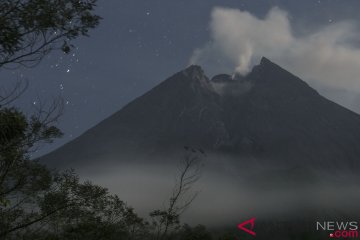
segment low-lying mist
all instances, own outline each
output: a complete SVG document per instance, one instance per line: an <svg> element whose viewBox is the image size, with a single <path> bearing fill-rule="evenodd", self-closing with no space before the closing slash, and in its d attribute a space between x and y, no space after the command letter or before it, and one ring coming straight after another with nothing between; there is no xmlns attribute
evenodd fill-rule
<svg viewBox="0 0 360 240"><path fill-rule="evenodd" d="M243 160L238 162L233 159L223 160L213 156L203 160L204 165L202 171L200 180L194 185L193 192L199 191L198 196L182 217L182 221L191 224L204 224L210 226L221 226L229 224L235 224L241 220L250 217L266 220L297 220L301 219L314 220L329 218L339 218L360 217L360 192L359 179L347 171L338 171L328 172L323 170L306 167L263 166L259 164L253 165L245 165ZM107 161L104 160L100 165L90 165L77 170L83 179L88 179L107 188L113 193L118 194L121 199L134 208L141 216L146 217L150 211L161 208L166 205L172 191L178 171L177 163L155 162L151 164L138 162L133 164Z"/></svg>

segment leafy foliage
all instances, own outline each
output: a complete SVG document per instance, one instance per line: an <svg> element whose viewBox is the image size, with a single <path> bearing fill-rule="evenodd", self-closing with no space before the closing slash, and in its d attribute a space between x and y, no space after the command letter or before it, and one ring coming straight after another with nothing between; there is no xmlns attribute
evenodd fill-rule
<svg viewBox="0 0 360 240"><path fill-rule="evenodd" d="M90 29L94 28L98 25L101 18L94 13L97 0L2 0L0 3L0 68L6 65L14 67L23 66L35 66L46 54L55 49L60 49L65 53L69 53L74 46L70 42L80 36L87 36Z"/></svg>
<svg viewBox="0 0 360 240"><path fill-rule="evenodd" d="M35 115L28 118L21 112L14 108L1 108L0 113L0 196L0 239L23 239L26 235L26 239L118 239L119 235L125 239L141 237L147 223L135 214L132 208L127 207L117 196L109 194L107 189L94 185L90 182L81 183L77 175L72 171L59 172L50 170L36 161L28 159L34 145L42 141L51 142L53 138L60 137L62 132L53 125L54 121L46 111L45 118L40 115Z"/></svg>

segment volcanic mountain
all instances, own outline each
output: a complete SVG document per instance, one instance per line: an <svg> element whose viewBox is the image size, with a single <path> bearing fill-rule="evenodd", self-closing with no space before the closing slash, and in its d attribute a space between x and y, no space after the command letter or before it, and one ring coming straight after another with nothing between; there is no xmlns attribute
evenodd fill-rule
<svg viewBox="0 0 360 240"><path fill-rule="evenodd" d="M218 225L222 223L238 223L239 216L246 215L272 219L276 217L298 219L302 216L318 220L318 216L359 216L360 189L358 176L360 153L360 116L325 98L303 81L266 58L262 59L246 76L221 74L209 79L199 66L191 66L164 81L79 137L40 159L49 165L61 168L73 167L80 176L91 180L117 194L145 216L153 209L167 199L178 164L188 154L199 156L204 164L201 178L197 185L202 191L185 217L186 222Z"/></svg>
<svg viewBox="0 0 360 240"><path fill-rule="evenodd" d="M164 81L76 139L42 158L45 161L54 163L58 166L65 165L76 166L107 159L114 161L135 161L135 156L144 160L169 153L188 146L211 153L232 155L234 159L260 162L269 164L278 163L294 165L309 165L321 167L344 167L352 169L359 166L360 152L360 116L341 106L326 99L302 80L265 58L262 58L260 64L256 66L246 76L221 74L209 79L199 66L191 66Z"/></svg>

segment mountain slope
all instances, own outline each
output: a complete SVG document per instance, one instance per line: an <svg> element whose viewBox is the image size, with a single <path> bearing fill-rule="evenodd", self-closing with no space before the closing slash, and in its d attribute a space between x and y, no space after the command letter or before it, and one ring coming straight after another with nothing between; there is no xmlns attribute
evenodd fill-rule
<svg viewBox="0 0 360 240"><path fill-rule="evenodd" d="M253 159L270 165L277 163L295 165L312 165L327 168L330 164L335 168L343 166L351 168L358 167L360 155L360 116L324 98L303 81L265 58L246 76L230 76L223 73L209 80L199 66L192 66L174 75L131 103L78 138L55 151L43 157L41 161L50 162L56 165L81 165L107 158L113 161L133 161L133 156L143 159L176 152L184 146L200 147L210 152L231 154L235 159Z"/></svg>

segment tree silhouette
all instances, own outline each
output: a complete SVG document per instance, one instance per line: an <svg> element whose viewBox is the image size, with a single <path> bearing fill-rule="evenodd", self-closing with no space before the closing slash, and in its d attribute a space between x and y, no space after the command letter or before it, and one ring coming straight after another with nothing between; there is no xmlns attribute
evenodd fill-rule
<svg viewBox="0 0 360 240"><path fill-rule="evenodd" d="M201 156L195 150L195 152L187 150L183 160L181 162L179 170L179 176L178 176L170 198L165 208L161 210L155 210L150 213L150 217L152 218L152 222L155 232L154 236L156 240L161 240L166 238L172 228L179 228L181 214L187 209L194 200L198 194L198 192L193 192L191 191L194 185L199 179L201 172Z"/></svg>
<svg viewBox="0 0 360 240"><path fill-rule="evenodd" d="M13 68L21 66L32 67L39 63L44 56L53 50L59 49L68 54L74 46L70 42L80 36L87 36L90 29L94 28L98 25L101 18L93 12L98 0L2 0L0 3L0 68L7 66Z"/></svg>

